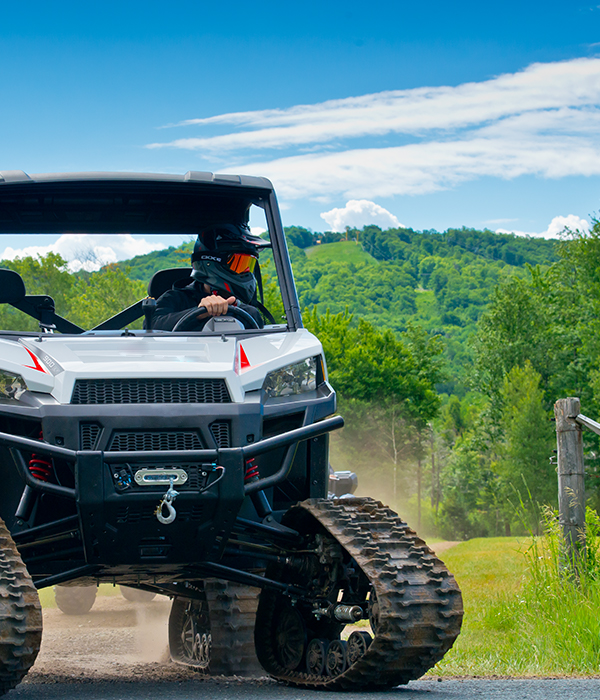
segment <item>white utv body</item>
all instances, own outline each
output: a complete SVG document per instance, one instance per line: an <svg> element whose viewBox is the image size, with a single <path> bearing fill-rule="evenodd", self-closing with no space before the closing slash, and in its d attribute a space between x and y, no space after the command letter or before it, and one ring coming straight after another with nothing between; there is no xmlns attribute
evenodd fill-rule
<svg viewBox="0 0 600 700"><path fill-rule="evenodd" d="M214 221L247 222L251 206L263 209L285 315L284 322L253 329L238 314L214 319L200 330L174 332L130 329L143 316L150 330L154 300L176 280L190 275L190 269L162 270L149 283L149 296L91 330L81 328L56 314L51 296L28 296L22 279L13 270L0 270L0 301L38 319L39 332L0 331L0 548L0 613L20 612L12 637L0 638L0 692L15 686L33 663L40 643L41 619L36 589L59 584L90 585L109 582L173 597L169 634L172 659L207 671L240 673L255 663L253 635L260 665L274 677L299 686L348 689L397 685L420 675L439 660L459 632L462 610L459 590L443 565L394 513L371 499L328 499L328 433L344 424L335 413L335 394L328 382L321 343L303 327L280 215L272 185L262 178L189 172L185 175L79 174L30 176L14 170L0 173L0 233L194 233ZM369 619L371 629L340 638L345 624Z"/></svg>

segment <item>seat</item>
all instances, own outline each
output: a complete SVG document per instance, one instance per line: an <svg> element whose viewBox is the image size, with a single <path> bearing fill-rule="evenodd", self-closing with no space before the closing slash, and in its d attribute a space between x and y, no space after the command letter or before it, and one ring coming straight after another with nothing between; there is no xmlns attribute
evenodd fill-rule
<svg viewBox="0 0 600 700"><path fill-rule="evenodd" d="M21 301L25 298L26 294L25 286L22 278L18 273L10 269L1 268L0 271L0 303L13 303Z"/></svg>
<svg viewBox="0 0 600 700"><path fill-rule="evenodd" d="M188 284L192 282L191 272L191 268L187 267L185 268L170 268L156 272L151 279L148 286L148 293L150 297L157 299L164 293L172 288L174 283L180 280L187 280Z"/></svg>

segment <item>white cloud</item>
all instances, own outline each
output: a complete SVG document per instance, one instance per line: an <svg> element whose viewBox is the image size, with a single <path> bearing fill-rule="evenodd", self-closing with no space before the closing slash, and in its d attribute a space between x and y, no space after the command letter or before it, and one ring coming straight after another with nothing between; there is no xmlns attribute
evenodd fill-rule
<svg viewBox="0 0 600 700"><path fill-rule="evenodd" d="M570 232L576 232L587 233L590 228L589 221L572 214L567 216L558 216L553 218L546 232L547 236L545 237L554 238L558 237L562 234Z"/></svg>
<svg viewBox="0 0 600 700"><path fill-rule="evenodd" d="M324 201L338 195L353 199L427 193L456 186L462 182L488 176L509 179L528 174L544 178L600 174L600 58L582 58L569 61L532 65L519 72L476 83L391 91L282 109L224 114L181 122L178 127L202 129L207 126L227 131L215 136L195 136L147 145L151 148L176 148L200 151L204 156L226 155L233 159L225 170L265 175L276 183L279 194L289 200L308 197ZM259 159L249 153L266 153Z"/></svg>
<svg viewBox="0 0 600 700"><path fill-rule="evenodd" d="M397 218L386 209L369 200L361 199L363 200L349 200L344 208L335 208L331 210L320 214L321 218L330 226L330 230L338 232L344 231L347 226L358 228L371 224L375 224L384 229L395 227L404 227Z"/></svg>
<svg viewBox="0 0 600 700"><path fill-rule="evenodd" d="M287 109L232 113L181 122L176 126L234 125L252 129L210 137L184 138L165 143L148 144L149 148L171 147L193 150L212 150L220 152L245 148L279 148L293 145L323 143L338 139L391 134L389 133L420 134L433 130L462 129L495 121L509 116L571 107L576 109L597 105L600 99L600 59L581 58L570 61L532 65L520 72L502 75L491 80L454 86L430 87L384 92L308 105L299 105Z"/></svg>
<svg viewBox="0 0 600 700"><path fill-rule="evenodd" d="M587 233L590 228L589 221L572 214L565 216L558 216L554 217L545 231L541 232L525 232L516 230L502 229L497 229L495 233L511 233L520 236L525 236L552 239L556 239L569 232L574 232Z"/></svg>
<svg viewBox="0 0 600 700"><path fill-rule="evenodd" d="M44 246L30 246L20 249L8 247L0 254L0 260L10 260L30 256L45 255L51 252L60 254L68 263L69 268L73 273L82 269L89 271L95 271L104 265L165 248L165 244L148 242L144 239L135 238L129 234L109 234L103 235L81 234L63 234L54 243Z"/></svg>
<svg viewBox="0 0 600 700"><path fill-rule="evenodd" d="M559 178L571 175L600 175L600 130L594 138L587 139L571 136L560 139L536 134L509 136L498 138L476 134L468 138L452 141L435 141L388 148L358 149L344 152L295 156L241 166L236 169L246 173L266 176L274 182L281 196L291 199L339 195L351 198L425 194L449 188L466 181L486 176L510 179L523 175L534 175L546 178Z"/></svg>

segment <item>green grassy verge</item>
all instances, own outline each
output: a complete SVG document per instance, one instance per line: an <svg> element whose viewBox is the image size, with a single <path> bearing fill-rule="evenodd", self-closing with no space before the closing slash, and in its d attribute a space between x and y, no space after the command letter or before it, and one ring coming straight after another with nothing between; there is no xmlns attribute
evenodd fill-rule
<svg viewBox="0 0 600 700"><path fill-rule="evenodd" d="M511 538L488 538L462 543L442 553L441 557L455 576L463 592L465 615L461 634L446 656L429 674L435 676L600 676L600 583L584 587L561 581L559 587L547 580L540 582L539 576L532 576L529 567L533 559L524 557L524 551L531 546L531 540ZM539 543L534 558L547 559Z"/></svg>
<svg viewBox="0 0 600 700"><path fill-rule="evenodd" d="M522 674L524 670L515 663L515 650L519 645L519 634L515 627L514 607L518 599L526 566L525 559L519 550L520 544L516 538L480 538L459 544L441 554L441 558L455 576L463 594L465 613L461 634L448 654L431 672L435 675L453 676Z"/></svg>

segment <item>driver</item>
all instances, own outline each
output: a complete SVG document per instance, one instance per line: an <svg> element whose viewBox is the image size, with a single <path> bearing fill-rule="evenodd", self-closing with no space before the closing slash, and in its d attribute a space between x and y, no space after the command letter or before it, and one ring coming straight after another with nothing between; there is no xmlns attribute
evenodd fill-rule
<svg viewBox="0 0 600 700"><path fill-rule="evenodd" d="M211 316L225 315L231 305L235 305L250 314L260 329L265 325L257 308L257 283L253 272L261 249L270 244L260 237L253 235L246 224L215 224L201 230L198 235L191 258L193 283L189 284L189 278L176 283L158 299L152 322L152 328L159 330L172 330L180 319L192 308L202 306L207 310L198 314L199 327Z"/></svg>

